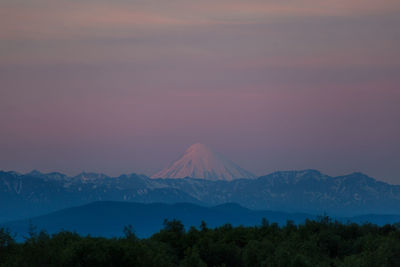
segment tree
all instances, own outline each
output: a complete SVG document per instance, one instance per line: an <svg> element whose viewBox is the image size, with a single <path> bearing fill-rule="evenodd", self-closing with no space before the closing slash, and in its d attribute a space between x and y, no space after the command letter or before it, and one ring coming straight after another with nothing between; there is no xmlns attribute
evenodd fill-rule
<svg viewBox="0 0 400 267"><path fill-rule="evenodd" d="M124 234L126 239L132 242L136 242L138 239L132 226L133 225L127 225L129 226L125 226L123 230Z"/></svg>

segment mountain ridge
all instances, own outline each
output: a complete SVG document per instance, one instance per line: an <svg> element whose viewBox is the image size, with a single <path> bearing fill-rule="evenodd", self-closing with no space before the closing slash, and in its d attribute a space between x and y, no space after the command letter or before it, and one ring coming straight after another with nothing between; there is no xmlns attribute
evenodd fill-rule
<svg viewBox="0 0 400 267"><path fill-rule="evenodd" d="M100 179L84 179L76 176L69 177L59 173L41 174L37 177L30 174L20 174L13 172L0 172L0 221L30 217L73 206L81 205L96 201L102 201L106 200L147 203L158 202L170 203L183 202L205 205L216 205L232 202L251 209L276 210L287 212L301 212L313 214L320 214L325 212L337 215L359 215L371 213L384 214L400 214L400 186L387 184L360 173L353 173L345 176L331 177L315 170L303 170L301 171L288 171L276 172L254 179L236 179L231 181L196 179L192 178L174 179L152 179L144 175L131 174L112 177L99 175Z"/></svg>
<svg viewBox="0 0 400 267"><path fill-rule="evenodd" d="M187 229L192 226L199 227L202 221L206 222L208 227L217 227L228 223L234 226L253 226L260 225L263 218L267 219L269 223L276 223L282 226L289 220L297 224L304 223L305 219L315 220L323 214L316 215L301 213L293 213L265 210L252 210L234 203L227 203L214 206L203 206L190 203L177 203L173 204L159 203L143 203L108 201L98 201L82 205L64 209L32 218L0 224L0 227L5 227L18 235L18 239L28 235L29 225L33 225L39 230L45 230L51 234L64 230L73 231L83 235L113 237L122 236L124 226L131 225L139 237L148 237L161 229L164 219L179 219ZM333 219L346 223L373 223L379 225L392 224L400 221L400 215L382 215L368 214L368 215L349 217L333 217Z"/></svg>

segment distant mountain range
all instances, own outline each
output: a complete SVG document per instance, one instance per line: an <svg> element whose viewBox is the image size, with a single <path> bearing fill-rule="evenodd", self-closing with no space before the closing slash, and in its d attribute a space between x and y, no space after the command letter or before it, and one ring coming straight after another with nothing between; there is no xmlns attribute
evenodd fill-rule
<svg viewBox="0 0 400 267"><path fill-rule="evenodd" d="M229 181L242 178L256 178L256 176L248 171L242 168L224 156L214 151L206 145L199 143L197 143L190 146L180 158L161 171L150 177L153 178L196 178L210 180L222 180Z"/></svg>
<svg viewBox="0 0 400 267"><path fill-rule="evenodd" d="M297 223L303 222L309 215L303 214L288 214L280 212L258 211L253 211L231 203L221 205L212 207L206 207L188 203L167 204L163 203L154 203L148 204L140 203L118 202L104 201L106 202L96 202L81 206L65 209L48 214L24 220L9 222L2 225L21 236L26 236L30 224L35 226L39 230L44 229L50 233L54 233L63 229L77 232L84 235L90 234L97 236L105 236L109 237L122 235L124 226L131 224L139 237L146 237L158 231L162 228L164 219L179 219L186 227L194 226L199 227L202 221L205 221L209 227L214 227L229 223L236 225L260 225L262 218L269 218L270 222L284 223L289 219Z"/></svg>
<svg viewBox="0 0 400 267"><path fill-rule="evenodd" d="M231 181L214 181L188 178L182 179L152 179L146 176L134 174L115 177L109 177L103 174L89 173L83 173L72 178L60 173L51 173L45 174L35 171L25 174L0 171L0 221L20 219L39 215L69 207L87 204L91 202L108 200L147 203L159 202L166 203L174 203L183 202L209 206L227 203L236 203L251 209L318 214L326 213L330 215L351 216L365 214L400 214L400 186L380 182L361 173L357 173L336 177L331 177L314 170L277 172L254 179L238 179Z"/></svg>
<svg viewBox="0 0 400 267"><path fill-rule="evenodd" d="M1 225L10 229L12 233L17 233L17 239L20 240L27 236L30 225L33 225L37 231L44 230L50 233L54 233L64 230L74 231L82 235L86 235L112 237L122 236L124 227L130 225L132 226L136 234L140 237L147 237L159 231L163 226L164 219L172 220L177 219L181 221L187 229L192 226L199 227L202 221L206 222L208 227L217 227L228 223L234 226L242 225L249 226L261 225L262 219L267 219L269 223L276 223L280 225L284 224L289 220L297 224L302 223L307 219L317 219L318 216L298 213L296 214L268 211L255 211L244 208L236 204L229 203L212 207L206 207L188 203L169 204L157 203L150 204L106 201L107 202L96 202L86 205L61 210L56 212L33 218L19 221L11 222ZM359 223L370 222L381 225L400 221L400 216L369 215L367 216L344 218L334 218L342 222L354 222Z"/></svg>

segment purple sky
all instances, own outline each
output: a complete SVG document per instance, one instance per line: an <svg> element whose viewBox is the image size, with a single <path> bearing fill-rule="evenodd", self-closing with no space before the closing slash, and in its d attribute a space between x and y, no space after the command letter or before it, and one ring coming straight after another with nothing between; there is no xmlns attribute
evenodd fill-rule
<svg viewBox="0 0 400 267"><path fill-rule="evenodd" d="M187 1L137 0L78 0L2 0L0 6L0 169L25 172L35 169L73 174L83 171L103 172L110 175L135 172L151 175L178 157L192 143L203 142L259 176L277 170L314 168L331 175L338 175L359 171L391 183L400 184L400 2L396 0L300 0L296 1L258 0Z"/></svg>

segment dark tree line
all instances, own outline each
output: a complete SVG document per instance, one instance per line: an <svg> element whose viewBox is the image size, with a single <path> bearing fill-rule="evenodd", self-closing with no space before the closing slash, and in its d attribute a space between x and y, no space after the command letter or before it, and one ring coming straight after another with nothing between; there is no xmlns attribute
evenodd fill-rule
<svg viewBox="0 0 400 267"><path fill-rule="evenodd" d="M382 227L371 224L345 224L330 220L327 216L315 221L307 220L303 225L296 225L289 220L285 226L281 227L264 219L258 227L234 227L228 224L212 229L203 222L199 228L192 227L186 231L180 220L164 221L164 229L147 239L138 239L131 226L125 227L123 238L84 237L72 232L64 231L51 235L43 231L37 232L33 227L24 242L16 242L12 234L7 229L0 229L0 266L98 266L188 266L192 267L205 266L317 266L400 266L400 225L386 225Z"/></svg>

